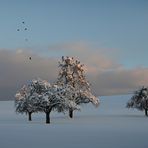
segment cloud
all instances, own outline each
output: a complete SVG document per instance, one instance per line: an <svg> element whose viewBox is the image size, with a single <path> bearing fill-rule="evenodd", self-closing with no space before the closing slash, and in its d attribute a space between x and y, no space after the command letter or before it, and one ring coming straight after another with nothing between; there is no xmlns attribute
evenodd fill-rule
<svg viewBox="0 0 148 148"><path fill-rule="evenodd" d="M92 87L93 87L94 92L98 95L107 95L124 94L133 93L135 90L142 86L147 86L148 84L148 68L136 68L134 69L128 70L126 69L109 71L105 71L100 73L94 77L91 77L90 75L90 79L93 85Z"/></svg>
<svg viewBox="0 0 148 148"><path fill-rule="evenodd" d="M49 47L49 50L63 51L63 55L65 52L67 55L77 57L81 62L85 64L87 73L87 77L90 81L92 84L92 89L96 95L107 95L122 94L131 93L138 88L143 85L147 86L148 84L148 68L140 68L142 67L130 69L126 69L124 65L121 64L117 61L113 59L119 59L117 58L113 58L119 54L119 50L115 49L111 49L94 47L91 43L81 42L74 42L72 43L67 43L54 45Z"/></svg>
<svg viewBox="0 0 148 148"><path fill-rule="evenodd" d="M81 63L85 64L86 70L86 76L89 81L92 85L92 91L98 96L107 95L124 94L131 93L138 88L143 85L148 86L148 68L142 68L140 67L131 69L127 69L121 64L116 61L110 57L108 52L115 52L115 50L105 49L91 48L91 46L86 43L69 43L67 44L61 44L55 45L49 48L48 52L53 51L50 53L56 52L57 57L51 55L51 57L43 56L39 56L39 53L34 53L33 51L29 51L21 49L14 51L4 50L0 50L0 100L10 100L14 99L14 95L19 88L23 85L27 83L29 80L40 77L40 78L45 79L51 82L55 81L57 77L58 73L58 61L61 56L64 55L72 56L76 58L81 61ZM30 55L32 58L32 60L29 60ZM60 54L58 53L60 49Z"/></svg>
<svg viewBox="0 0 148 148"><path fill-rule="evenodd" d="M4 50L0 50L0 100L6 100L13 99L14 95L19 88L23 85L27 83L29 80L40 77L40 78L45 79L50 81L54 81L56 79L57 75L57 67L58 65L57 60L56 60L52 58L44 58L37 55L31 52L21 50L13 51ZM32 60L29 60L30 55L32 58Z"/></svg>
<svg viewBox="0 0 148 148"><path fill-rule="evenodd" d="M121 68L122 66L122 65L117 63L110 55L114 54L118 51L115 49L110 49L102 48L92 47L94 46L90 43L82 42L75 42L71 43L67 43L57 44L49 46L49 51L51 51L60 52L61 56L72 56L80 60L83 64L84 62L87 67L88 72L91 71L95 72L95 71L107 69L112 69Z"/></svg>

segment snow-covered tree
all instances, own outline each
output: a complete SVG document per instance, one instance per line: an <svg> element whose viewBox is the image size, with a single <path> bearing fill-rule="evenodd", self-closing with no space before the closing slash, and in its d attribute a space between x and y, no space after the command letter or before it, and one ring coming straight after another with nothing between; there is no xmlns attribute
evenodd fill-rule
<svg viewBox="0 0 148 148"><path fill-rule="evenodd" d="M71 99L75 94L74 94L72 89L69 85L61 86L60 87L57 85L52 85L46 81L44 80L39 79L35 80L32 80L27 86L23 86L19 92L15 95L15 100L16 112L21 113L27 113L29 116L29 120L31 120L31 114L34 112L45 112L46 116L46 123L50 123L50 112L53 110L55 110L59 112L65 112L66 110L73 109L73 110L78 109L78 105Z"/></svg>
<svg viewBox="0 0 148 148"><path fill-rule="evenodd" d="M38 80L34 80L30 81L30 82L27 86L25 85L20 89L21 90L17 92L15 96L15 102L16 112L20 113L24 113L28 114L29 118L29 121L33 120L31 119L31 115L33 112L37 112L39 111L40 97L41 97L43 93L47 92L50 86L50 84L44 80L44 81L40 79L36 79Z"/></svg>
<svg viewBox="0 0 148 148"><path fill-rule="evenodd" d="M73 91L68 85L66 86L62 86L64 87L60 86L60 87L57 85L51 85L51 86L48 90L47 92L43 93L40 97L40 99L39 110L46 113L46 123L50 123L50 114L52 110L60 112L65 112L67 110L71 109L75 110L79 109L78 105L74 102L72 98Z"/></svg>
<svg viewBox="0 0 148 148"><path fill-rule="evenodd" d="M59 61L59 68L60 68L58 77L57 84L63 86L68 84L69 85L72 87L73 87L74 93L77 94L73 97L73 101L77 104L86 103L92 102L95 106L97 106L99 105L99 101L98 98L93 95L91 91L89 82L86 80L85 73L84 64L81 64L80 61L77 60L72 57L65 57L63 55L61 61ZM69 111L69 115L72 119L73 115L73 111L71 108Z"/></svg>
<svg viewBox="0 0 148 148"><path fill-rule="evenodd" d="M142 87L142 88L136 91L135 92L134 94L131 98L127 103L127 106L125 107L130 108L135 108L142 111L144 110L145 111L145 115L148 116L148 87Z"/></svg>
<svg viewBox="0 0 148 148"><path fill-rule="evenodd" d="M23 113L21 114L25 113L28 114L28 120L31 121L32 119L31 114L32 116L32 113L37 111L38 110L34 107L33 103L34 105L34 101L36 101L36 97L38 97L38 95L36 94L32 94L30 88L24 85L20 90L20 91L17 92L15 96L15 102L16 112L19 113Z"/></svg>

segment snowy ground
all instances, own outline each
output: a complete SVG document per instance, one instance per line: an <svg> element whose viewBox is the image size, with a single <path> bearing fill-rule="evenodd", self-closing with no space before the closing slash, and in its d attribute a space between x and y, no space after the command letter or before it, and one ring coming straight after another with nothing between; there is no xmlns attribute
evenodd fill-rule
<svg viewBox="0 0 148 148"><path fill-rule="evenodd" d="M45 124L45 114L33 114L33 122L28 122L25 115L16 115L14 112L14 103L11 101L1 101L0 104L0 148L42 148L46 147L53 148L112 148L147 148L148 146L147 133L148 135L148 118L146 118L142 112L135 110L129 110L125 108L125 105L129 97L130 96L113 96L109 97L101 97L101 104L99 108L93 108L92 104L83 106L81 112L76 112L74 119L68 119L67 115L52 113L50 126Z"/></svg>

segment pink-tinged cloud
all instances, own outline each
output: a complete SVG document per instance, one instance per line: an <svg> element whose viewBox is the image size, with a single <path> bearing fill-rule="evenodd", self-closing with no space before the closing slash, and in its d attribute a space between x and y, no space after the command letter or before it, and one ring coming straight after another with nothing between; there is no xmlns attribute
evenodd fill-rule
<svg viewBox="0 0 148 148"><path fill-rule="evenodd" d="M52 46L54 47L54 49L59 50L59 49L71 56L78 58L81 62L85 64L87 73L86 74L88 78L92 84L92 88L95 94L98 95L107 95L122 94L131 93L141 86L143 85L147 86L148 84L148 68L135 68L128 70L122 65L113 59L115 54L119 54L117 49L111 49L95 48L91 47L89 43L83 42L80 42L76 43L60 44ZM51 51L53 48L50 48Z"/></svg>
<svg viewBox="0 0 148 148"><path fill-rule="evenodd" d="M79 59L79 60L87 66L88 71L92 71L94 72L99 70L109 69L107 70L112 69L120 68L122 67L121 64L119 64L110 57L111 54L115 54L117 51L116 49L112 49L96 48L91 47L91 43L81 42L72 42L74 43L69 43L57 44L50 46L49 47L49 51L56 51L56 52L60 51L64 56L72 56Z"/></svg>
<svg viewBox="0 0 148 148"><path fill-rule="evenodd" d="M137 89L142 86L148 86L148 68L137 68L135 69L128 70L124 69L120 70L106 71L99 73L94 77L89 76L93 85L93 89L96 94L97 92L97 95L108 95L121 94L125 94L132 93Z"/></svg>
<svg viewBox="0 0 148 148"><path fill-rule="evenodd" d="M113 60L98 50L91 50L85 45L82 50L79 50L80 47L76 48L75 50L71 48L71 50L63 49L63 53L69 53L70 56L73 56L79 60L85 65L86 69L86 75L89 81L92 85L92 90L97 96L106 95L124 94L131 93L138 88L143 85L148 86L148 68L137 68L128 70L124 68L124 66ZM58 73L58 58L49 58L41 56L32 52L26 51L20 49L16 51L0 50L0 100L12 100L14 97L14 95L19 88L30 80L39 77L47 80L51 82L56 81ZM30 55L32 58L32 60L29 59ZM70 49L70 44L69 47Z"/></svg>

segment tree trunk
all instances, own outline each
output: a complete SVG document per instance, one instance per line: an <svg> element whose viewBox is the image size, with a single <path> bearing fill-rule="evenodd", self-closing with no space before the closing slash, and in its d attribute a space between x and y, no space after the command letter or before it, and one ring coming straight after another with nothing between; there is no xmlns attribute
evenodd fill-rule
<svg viewBox="0 0 148 148"><path fill-rule="evenodd" d="M69 117L72 118L73 118L73 110L71 109L69 109Z"/></svg>
<svg viewBox="0 0 148 148"><path fill-rule="evenodd" d="M148 109L145 109L145 116L148 116Z"/></svg>
<svg viewBox="0 0 148 148"><path fill-rule="evenodd" d="M50 112L46 112L46 124L50 124Z"/></svg>
<svg viewBox="0 0 148 148"><path fill-rule="evenodd" d="M29 112L28 113L28 120L31 121L32 121L32 117L31 114L33 113Z"/></svg>

